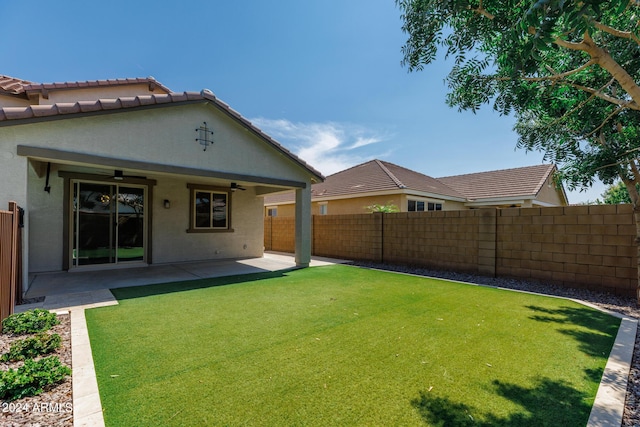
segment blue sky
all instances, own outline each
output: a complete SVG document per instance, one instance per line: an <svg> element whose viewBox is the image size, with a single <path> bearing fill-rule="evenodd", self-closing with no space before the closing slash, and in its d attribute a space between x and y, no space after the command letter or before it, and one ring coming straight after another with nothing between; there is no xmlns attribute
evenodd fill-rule
<svg viewBox="0 0 640 427"><path fill-rule="evenodd" d="M2 67L0 73L36 82L75 81L152 76L175 91L199 91L205 87L317 169L327 175L376 157L435 177L541 164L542 153L515 150L517 135L512 131L513 119L496 114L488 105L477 114L450 109L445 103L446 87L444 81L451 65L442 60L412 74L401 66L401 48L406 38L401 29L400 13L393 0L208 0L161 1L131 0L90 1L4 0L0 4L0 16L4 17L0 30ZM597 199L605 188L601 183L587 193L569 192L570 203Z"/></svg>

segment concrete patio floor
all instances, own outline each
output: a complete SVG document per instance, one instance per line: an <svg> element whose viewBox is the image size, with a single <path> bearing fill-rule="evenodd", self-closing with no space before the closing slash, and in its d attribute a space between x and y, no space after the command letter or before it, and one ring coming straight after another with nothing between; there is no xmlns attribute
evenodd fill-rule
<svg viewBox="0 0 640 427"><path fill-rule="evenodd" d="M242 274L292 269L296 267L293 254L269 252L260 258L225 260L216 260L192 262L153 265L95 271L40 273L30 276L30 287L24 296L28 299L43 297L51 298L57 296L82 293L115 288L182 281ZM311 261L311 266L339 263L345 263L346 261L325 258L313 257Z"/></svg>

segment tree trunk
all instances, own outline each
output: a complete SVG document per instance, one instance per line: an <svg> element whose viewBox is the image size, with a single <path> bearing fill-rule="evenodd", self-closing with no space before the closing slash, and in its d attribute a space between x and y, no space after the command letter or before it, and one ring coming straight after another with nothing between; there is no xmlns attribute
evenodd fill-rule
<svg viewBox="0 0 640 427"><path fill-rule="evenodd" d="M583 43L587 46L584 50L602 68L609 72L611 75L629 95L636 104L640 105L640 87L631 75L611 56L607 50L597 45L588 34L586 34Z"/></svg>

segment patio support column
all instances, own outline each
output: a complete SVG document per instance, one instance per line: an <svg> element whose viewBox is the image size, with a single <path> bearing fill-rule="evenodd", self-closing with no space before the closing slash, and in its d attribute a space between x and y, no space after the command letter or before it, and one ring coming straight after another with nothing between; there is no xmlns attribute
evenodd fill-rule
<svg viewBox="0 0 640 427"><path fill-rule="evenodd" d="M304 188L298 188L295 192L295 262L298 267L309 267L311 256L311 186L308 185Z"/></svg>

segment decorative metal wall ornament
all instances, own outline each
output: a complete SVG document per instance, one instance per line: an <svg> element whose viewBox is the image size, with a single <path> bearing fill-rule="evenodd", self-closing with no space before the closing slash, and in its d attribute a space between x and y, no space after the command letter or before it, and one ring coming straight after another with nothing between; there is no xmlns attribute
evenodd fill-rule
<svg viewBox="0 0 640 427"><path fill-rule="evenodd" d="M213 144L212 134L213 136L214 132L207 127L207 123L203 121L203 125L202 125L194 131L198 132L199 137L195 139L198 142L204 147L203 150L205 152L208 146Z"/></svg>

